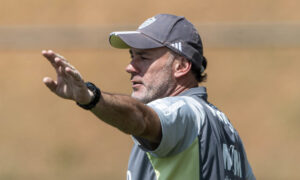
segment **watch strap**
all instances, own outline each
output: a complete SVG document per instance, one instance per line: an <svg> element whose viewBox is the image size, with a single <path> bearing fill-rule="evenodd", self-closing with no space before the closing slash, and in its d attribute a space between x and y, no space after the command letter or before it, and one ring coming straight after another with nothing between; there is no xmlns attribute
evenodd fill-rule
<svg viewBox="0 0 300 180"><path fill-rule="evenodd" d="M99 88L97 86L90 82L86 82L85 85L86 85L88 89L92 91L94 95L90 103L86 104L81 104L77 102L75 103L79 106L84 109L89 110L90 110L96 106L96 105L99 101L101 97L101 92Z"/></svg>

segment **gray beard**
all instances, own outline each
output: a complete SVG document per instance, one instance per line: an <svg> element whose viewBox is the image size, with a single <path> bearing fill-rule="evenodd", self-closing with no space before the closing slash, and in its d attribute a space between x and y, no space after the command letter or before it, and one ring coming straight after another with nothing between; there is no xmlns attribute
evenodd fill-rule
<svg viewBox="0 0 300 180"><path fill-rule="evenodd" d="M145 104L146 104L157 99L167 97L173 89L172 87L174 87L174 84L171 79L172 78L168 79L164 82L160 84L161 85L156 87L152 86L149 86L146 93L143 97L136 97L132 96L132 97L141 102Z"/></svg>

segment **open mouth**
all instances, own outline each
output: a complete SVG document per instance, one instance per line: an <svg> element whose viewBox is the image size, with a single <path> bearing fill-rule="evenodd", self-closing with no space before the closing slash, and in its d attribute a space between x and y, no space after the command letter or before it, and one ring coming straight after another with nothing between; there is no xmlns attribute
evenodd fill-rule
<svg viewBox="0 0 300 180"><path fill-rule="evenodd" d="M137 88L139 86L143 85L143 83L140 77L135 76L131 76L130 82L131 80L132 86L133 88Z"/></svg>
<svg viewBox="0 0 300 180"><path fill-rule="evenodd" d="M132 86L133 88L137 88L142 85L143 85L143 83L139 81L132 81Z"/></svg>
<svg viewBox="0 0 300 180"><path fill-rule="evenodd" d="M141 82L132 82L133 85L142 84Z"/></svg>

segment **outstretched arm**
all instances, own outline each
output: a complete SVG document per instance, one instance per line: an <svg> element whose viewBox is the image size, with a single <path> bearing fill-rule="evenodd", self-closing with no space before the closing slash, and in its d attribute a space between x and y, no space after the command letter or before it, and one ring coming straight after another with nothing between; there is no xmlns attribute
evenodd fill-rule
<svg viewBox="0 0 300 180"><path fill-rule="evenodd" d="M103 121L119 129L125 133L140 137L145 139L152 143L154 148L158 145L161 139L161 127L159 117L151 108L136 100L128 96L112 94L103 92L100 100L97 104L91 111L99 118ZM73 66L63 57L51 51L42 51L43 56L50 62L56 71L57 77L57 81L49 77L45 77L43 80L46 86L54 93L60 97L72 100L81 104L88 104L92 99L94 95L86 86L84 81L78 70Z"/></svg>

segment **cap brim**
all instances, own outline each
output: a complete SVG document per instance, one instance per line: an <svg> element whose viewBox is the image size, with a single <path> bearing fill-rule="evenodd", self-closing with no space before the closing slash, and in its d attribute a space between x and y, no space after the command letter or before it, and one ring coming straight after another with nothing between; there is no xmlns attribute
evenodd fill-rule
<svg viewBox="0 0 300 180"><path fill-rule="evenodd" d="M128 48L145 49L149 49L156 48L164 46L164 45L146 36L140 32L138 31L122 31L120 32L113 32L110 34L109 41L111 45L112 46L116 48L126 49Z"/></svg>

